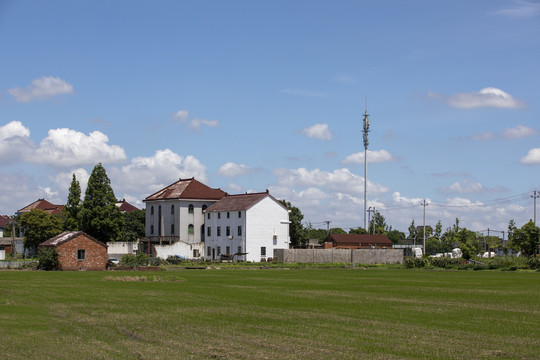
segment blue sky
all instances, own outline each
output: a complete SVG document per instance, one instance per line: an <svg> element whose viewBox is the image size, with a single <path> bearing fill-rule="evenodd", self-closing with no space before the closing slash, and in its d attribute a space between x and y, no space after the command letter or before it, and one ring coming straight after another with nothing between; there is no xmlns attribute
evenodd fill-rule
<svg viewBox="0 0 540 360"><path fill-rule="evenodd" d="M422 225L422 198L427 200L426 223L433 225L440 219L444 228L452 225L456 217L470 230L505 230L511 218L520 226L533 217L533 190L540 190L540 1L503 0L499 1L243 1L0 1L0 37L2 42L0 100L0 214L10 214L41 197L55 203L65 203L72 173L76 174L84 189L93 166L100 161L106 167L116 196L143 208L142 199L179 178L195 177L209 185L232 193L269 190L276 198L286 198L301 209L306 221L318 226L328 219L332 226L347 228L363 225L364 171L363 165L362 118L366 103L371 122L368 174L368 206L376 207L393 227L405 232L412 220Z"/></svg>

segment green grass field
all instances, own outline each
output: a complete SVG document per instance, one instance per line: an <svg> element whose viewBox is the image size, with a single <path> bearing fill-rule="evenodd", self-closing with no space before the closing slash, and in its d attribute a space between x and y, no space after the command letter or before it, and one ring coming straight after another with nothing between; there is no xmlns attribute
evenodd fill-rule
<svg viewBox="0 0 540 360"><path fill-rule="evenodd" d="M536 272L325 269L223 269L151 272L60 272L0 271L0 358L5 359L470 359L540 359L540 273ZM138 281L144 276L148 281Z"/></svg>

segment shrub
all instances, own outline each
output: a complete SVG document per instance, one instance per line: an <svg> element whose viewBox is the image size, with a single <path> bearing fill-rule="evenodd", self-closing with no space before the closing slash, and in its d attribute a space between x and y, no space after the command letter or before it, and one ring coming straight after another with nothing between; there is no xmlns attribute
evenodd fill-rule
<svg viewBox="0 0 540 360"><path fill-rule="evenodd" d="M435 267L448 269L449 268L456 268L462 265L463 260L459 258L441 257L436 258L434 257L429 259L430 264Z"/></svg>
<svg viewBox="0 0 540 360"><path fill-rule="evenodd" d="M540 257L536 256L538 257L529 258L527 262L530 269L536 270L540 270Z"/></svg>
<svg viewBox="0 0 540 360"><path fill-rule="evenodd" d="M406 268L422 268L430 265L429 260L426 258L407 257L405 260L405 264Z"/></svg>
<svg viewBox="0 0 540 360"><path fill-rule="evenodd" d="M147 266L149 263L149 256L143 253L136 254L138 255L130 254L124 255L120 260L122 265L131 267L132 266Z"/></svg>
<svg viewBox="0 0 540 360"><path fill-rule="evenodd" d="M58 265L58 254L55 248L51 247L45 248L39 248L38 254L39 268L45 270L56 270Z"/></svg>

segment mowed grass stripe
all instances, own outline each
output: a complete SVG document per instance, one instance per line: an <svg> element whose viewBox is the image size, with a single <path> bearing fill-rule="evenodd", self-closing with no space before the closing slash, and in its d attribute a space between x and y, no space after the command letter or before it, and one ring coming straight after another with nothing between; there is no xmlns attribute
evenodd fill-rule
<svg viewBox="0 0 540 360"><path fill-rule="evenodd" d="M540 352L539 273L511 272L436 272L432 271L335 269L313 270L236 270L223 270L159 272L153 273L113 272L0 272L0 334L3 340L0 349L7 359L32 358L84 359L117 358L168 359L172 358L277 359L381 358L487 359L494 357L512 359L537 359ZM135 275L159 281L122 281Z"/></svg>

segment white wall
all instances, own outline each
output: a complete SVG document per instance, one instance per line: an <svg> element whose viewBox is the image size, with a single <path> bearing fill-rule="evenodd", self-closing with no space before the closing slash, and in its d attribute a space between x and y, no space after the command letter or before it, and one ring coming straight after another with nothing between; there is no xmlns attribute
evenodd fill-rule
<svg viewBox="0 0 540 360"><path fill-rule="evenodd" d="M179 256L183 258L190 259L199 259L203 257L204 253L204 243L193 244L189 244L184 242L179 241L175 243L170 245L155 245L156 257L160 258L165 259L170 256ZM200 257L194 257L193 251L198 249L199 251Z"/></svg>
<svg viewBox="0 0 540 360"><path fill-rule="evenodd" d="M138 249L138 243L136 242L111 242L107 243L108 247L107 251L109 255L120 256L121 256L129 254L135 254Z"/></svg>

